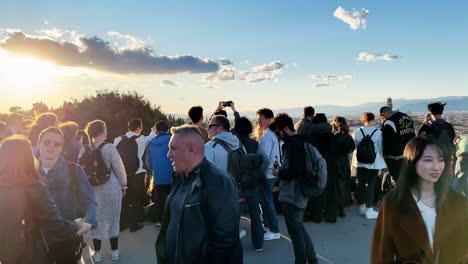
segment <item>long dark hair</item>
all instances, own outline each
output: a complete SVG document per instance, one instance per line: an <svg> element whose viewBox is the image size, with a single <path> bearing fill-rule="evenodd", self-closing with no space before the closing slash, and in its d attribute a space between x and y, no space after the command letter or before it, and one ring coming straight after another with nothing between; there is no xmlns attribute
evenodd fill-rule
<svg viewBox="0 0 468 264"><path fill-rule="evenodd" d="M404 211L408 208L406 199L412 198L411 188L415 188L417 197L420 198L420 187L418 183L419 177L416 170L416 163L422 156L425 149L429 146L433 147L443 156L443 151L441 146L436 141L431 138L418 136L408 142L404 150L404 158L399 179L393 193L393 197L396 203L397 210ZM449 169L449 160L445 159L445 167L438 181L434 185L436 196L436 208L440 208L441 205L445 198L446 194L450 188L448 171Z"/></svg>
<svg viewBox="0 0 468 264"><path fill-rule="evenodd" d="M343 117L339 116L335 116L332 123L332 131L336 133L340 133L348 135L349 133L349 128L347 122L347 120Z"/></svg>
<svg viewBox="0 0 468 264"><path fill-rule="evenodd" d="M37 160L35 158L32 151L31 145L27 139L23 136L18 135L14 135L4 139L0 146L0 182L16 185L24 185L36 183L40 178L37 170L38 166Z"/></svg>

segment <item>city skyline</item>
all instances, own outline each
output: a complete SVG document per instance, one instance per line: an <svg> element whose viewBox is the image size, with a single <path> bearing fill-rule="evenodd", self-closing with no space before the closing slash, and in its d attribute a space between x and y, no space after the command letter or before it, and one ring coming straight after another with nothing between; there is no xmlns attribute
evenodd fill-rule
<svg viewBox="0 0 468 264"><path fill-rule="evenodd" d="M442 3L409 3L402 1L379 3L368 1L298 1L293 3L262 1L238 1L231 3L208 1L140 2L139 4L83 1L77 6L57 1L2 1L0 15L0 85L3 95L0 101L0 112L7 112L9 107L15 105L28 108L35 102L42 101L52 106L59 106L63 101L94 94L97 89L139 92L167 113L184 113L192 105L201 105L208 109L214 108L219 100L234 100L239 109L253 110L265 106L275 109L298 107L305 105L341 105L348 106L394 98L417 99L466 95L468 66L464 63L468 58L466 28L468 19L463 13L468 4L460 1L449 1Z"/></svg>

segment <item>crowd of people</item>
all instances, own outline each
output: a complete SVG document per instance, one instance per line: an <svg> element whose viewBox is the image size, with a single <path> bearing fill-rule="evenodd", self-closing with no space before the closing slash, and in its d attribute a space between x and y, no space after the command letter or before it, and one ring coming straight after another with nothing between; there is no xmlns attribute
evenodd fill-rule
<svg viewBox="0 0 468 264"><path fill-rule="evenodd" d="M379 112L382 123L379 128L374 112L363 112L360 119L362 125L352 132L345 117L337 116L329 121L325 113L316 113L312 106L305 107L303 117L295 124L287 113L274 114L269 108L258 109L254 124L236 110L234 101L221 102L206 123L202 107L194 106L188 110L189 124L171 128L167 121L157 120L148 135L143 135L143 121L137 117L128 121L128 131L112 140L107 138L107 126L104 120L90 121L82 131L77 123L70 121L60 123L54 113L43 113L33 121L13 113L0 125L0 263L77 263L86 241L92 241L94 262L102 261L102 240L110 241L112 261L120 258L119 233L127 228L131 233L142 229L144 220L152 222L159 231L155 246L158 263L243 263L243 249L240 240L247 235L240 225L243 205L250 218L251 244L256 253L264 250L264 241L281 239L278 214L283 215L292 244L296 263L319 263L312 239L304 226L304 221L335 223L338 217L346 217L345 208L355 203L357 213L368 219L377 219L371 247L371 263L468 263L468 237L467 164L468 146L466 137L456 135L453 126L443 118L444 103L428 104L428 114L419 130L415 129L412 117L383 105ZM225 109L231 109L234 117L233 127ZM352 180L352 170L356 171L357 180Z"/></svg>

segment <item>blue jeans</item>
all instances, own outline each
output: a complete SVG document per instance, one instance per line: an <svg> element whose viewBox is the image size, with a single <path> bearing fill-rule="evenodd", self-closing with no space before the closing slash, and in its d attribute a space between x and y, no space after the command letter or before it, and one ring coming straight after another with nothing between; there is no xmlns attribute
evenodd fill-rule
<svg viewBox="0 0 468 264"><path fill-rule="evenodd" d="M259 184L259 192L260 204L262 208L263 216L264 226L269 228L271 232L275 233L279 233L279 228L277 214L274 206L273 197L273 191L275 183L278 180L275 178L271 179L267 179Z"/></svg>
<svg viewBox="0 0 468 264"><path fill-rule="evenodd" d="M290 238L292 242L295 258L295 264L318 263L314 246L304 226L303 221L304 208L299 208L291 204L285 203L281 203L283 213Z"/></svg>
<svg viewBox="0 0 468 264"><path fill-rule="evenodd" d="M261 217L260 215L259 198L259 194L258 189L252 191L250 195L246 197L247 199L247 204L251 221L251 235L252 243L255 249L259 249L263 248L264 235Z"/></svg>

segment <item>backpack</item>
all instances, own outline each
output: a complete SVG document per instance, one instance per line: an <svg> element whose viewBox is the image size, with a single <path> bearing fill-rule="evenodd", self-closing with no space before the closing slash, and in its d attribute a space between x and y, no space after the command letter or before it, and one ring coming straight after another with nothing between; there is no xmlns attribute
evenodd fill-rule
<svg viewBox="0 0 468 264"><path fill-rule="evenodd" d="M217 144L219 144L227 151L228 155L227 170L229 174L233 176L236 181L238 185L239 192L247 191L257 187L261 179L266 176L262 170L263 159L263 155L254 153L246 153L241 143L241 147L237 149L232 149L225 141L215 138L213 148Z"/></svg>
<svg viewBox="0 0 468 264"><path fill-rule="evenodd" d="M323 191L326 185L327 181L327 165L326 161L322 156L316 147L309 143L305 142L304 141L304 145L306 157L306 172L304 176L299 178L300 186L301 193L308 198L313 197L318 197Z"/></svg>
<svg viewBox="0 0 468 264"><path fill-rule="evenodd" d="M360 130L363 136L363 138L358 144L356 149L356 153L357 161L361 163L370 164L374 163L376 158L376 152L374 143L372 139L372 137L377 130L376 128L370 135L365 135L361 127Z"/></svg>
<svg viewBox="0 0 468 264"><path fill-rule="evenodd" d="M109 180L110 176L110 169L108 169L103 159L101 149L108 143L103 142L95 149L91 149L90 146L85 146L85 152L79 160L78 164L81 165L85 172L88 177L90 184L94 186L104 184Z"/></svg>
<svg viewBox="0 0 468 264"><path fill-rule="evenodd" d="M125 135L123 135L120 142L118 143L116 147L122 160L126 170L127 176L135 175L140 166L140 160L138 156L138 145L136 139L140 136L133 136L129 138Z"/></svg>

